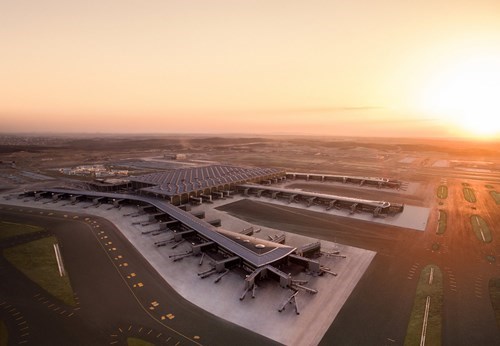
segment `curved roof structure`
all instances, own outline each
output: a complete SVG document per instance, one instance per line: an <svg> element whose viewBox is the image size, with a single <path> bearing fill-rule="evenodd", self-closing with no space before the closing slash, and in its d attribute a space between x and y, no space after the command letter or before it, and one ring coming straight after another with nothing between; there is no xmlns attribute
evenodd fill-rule
<svg viewBox="0 0 500 346"><path fill-rule="evenodd" d="M236 238L238 236L248 239L255 238L241 235L226 231L220 231L216 228L208 223L181 209L166 202L152 198L141 196L125 194L105 193L89 191L62 189L44 189L36 192L50 193L61 195L75 195L96 198L101 197L113 200L126 200L144 203L154 206L160 211L166 213L172 218L179 221L207 239L216 243L221 247L255 267L265 266L283 258L294 252L296 248L263 240L258 240L258 243L264 243L265 249L249 246L243 242L239 242ZM229 233L234 234L234 237L228 237Z"/></svg>
<svg viewBox="0 0 500 346"><path fill-rule="evenodd" d="M239 183L276 174L286 174L282 170L270 168L241 167L226 165L209 165L211 166L183 168L170 171L153 173L130 178L131 181L152 185L141 190L143 190L168 196L172 196L227 184Z"/></svg>

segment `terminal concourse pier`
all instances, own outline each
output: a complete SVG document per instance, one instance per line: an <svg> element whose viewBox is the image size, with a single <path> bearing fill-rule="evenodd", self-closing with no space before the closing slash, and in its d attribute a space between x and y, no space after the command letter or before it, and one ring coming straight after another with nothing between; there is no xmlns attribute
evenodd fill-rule
<svg viewBox="0 0 500 346"><path fill-rule="evenodd" d="M197 274L202 278L218 273L224 276L231 269L235 267L241 268L250 274L245 278L245 290L241 300L249 290L254 289L256 279L273 278L278 281L281 287L286 288L307 290L310 294L317 292L292 279L291 275L279 269L291 265L298 265L314 275L320 275L329 270L321 267L318 261L307 256L320 252L320 243L308 244L298 248L283 244L285 237L268 240L254 238L247 232L237 233L219 229L189 212L167 202L152 197L91 191L60 189L42 189L44 190L26 192L19 197L33 197L37 200L43 200L47 203L62 201L66 201L70 204L84 203L86 207L98 207L102 205L112 205L111 208L120 208L125 205L137 206L137 215L149 215L149 224L157 224L158 228L154 232L170 235L169 239L153 243L158 247L169 244L173 247L185 242L190 245L191 251L170 256L175 260L188 256L202 256L200 262L206 254L211 260L212 268L205 272ZM151 230L141 233L150 234Z"/></svg>

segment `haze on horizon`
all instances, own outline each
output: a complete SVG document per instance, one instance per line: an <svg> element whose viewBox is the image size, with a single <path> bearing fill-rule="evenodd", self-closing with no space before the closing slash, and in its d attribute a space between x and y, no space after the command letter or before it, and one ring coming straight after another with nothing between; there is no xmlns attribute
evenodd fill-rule
<svg viewBox="0 0 500 346"><path fill-rule="evenodd" d="M194 1L100 1L27 0L23 1L0 1L0 36L2 59L0 66L0 132L203 133L304 134L358 136L383 136L500 138L500 47L500 2L496 0L461 1L457 0L427 0L415 2L355 0L351 1L329 0L298 1L292 0L244 1L236 0Z"/></svg>

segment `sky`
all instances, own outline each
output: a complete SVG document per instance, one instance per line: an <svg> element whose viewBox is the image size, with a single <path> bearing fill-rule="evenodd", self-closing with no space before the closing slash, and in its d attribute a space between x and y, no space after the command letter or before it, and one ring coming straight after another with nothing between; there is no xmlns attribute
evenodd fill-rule
<svg viewBox="0 0 500 346"><path fill-rule="evenodd" d="M417 1L373 0L210 0L85 0L0 0L0 132L181 133L304 134L342 136L395 136L432 137L465 136L500 138L500 107L496 99L500 92L500 0L423 0Z"/></svg>

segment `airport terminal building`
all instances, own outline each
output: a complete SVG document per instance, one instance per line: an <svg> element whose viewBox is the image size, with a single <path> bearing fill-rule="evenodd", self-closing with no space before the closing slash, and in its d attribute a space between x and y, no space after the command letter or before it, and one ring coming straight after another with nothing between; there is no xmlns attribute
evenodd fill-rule
<svg viewBox="0 0 500 346"><path fill-rule="evenodd" d="M169 201L172 205L180 205L194 201L200 203L204 200L211 200L213 195L221 197L228 196L230 192L236 190L236 186L246 183L269 183L281 181L286 179L286 171L272 168L241 167L228 165L209 165L211 166L196 167L177 169L172 171L158 172L134 177L130 177L131 187L141 195L146 195Z"/></svg>
<svg viewBox="0 0 500 346"><path fill-rule="evenodd" d="M53 188L26 192L21 196L49 200L43 203L67 201L66 205L83 203L85 209L92 206L97 207L103 204L118 208L126 205L135 207L136 212L123 216L146 216L148 221L138 222L141 226L157 225L155 229L142 231L143 235L156 235L163 234L169 237L153 244L158 247L169 245L172 249L183 243L189 244L190 251L172 254L173 261L189 256L201 256L200 264L206 254L211 260L211 268L205 272L199 273L202 278L217 273L221 277L234 267L243 268L248 274L245 279L245 290L241 300L249 290L255 291L255 281L269 276L279 281L280 286L304 290L315 293L315 291L292 279L286 268L298 266L315 275L330 271L313 258L322 250L320 241L306 244L298 248L285 244L285 235L272 237L268 240L252 237L253 230L233 232L219 228L220 224L201 220L205 216L191 213L190 204L199 204L217 199L224 199L236 192L241 192L243 196L264 196L276 199L284 199L291 203L306 203L306 207L316 204L327 208L348 209L350 213L359 212L371 212L375 217L402 211L403 206L383 201L376 201L315 193L300 190L277 187L272 185L285 181L290 174L283 170L272 168L240 167L227 165L210 165L201 167L191 167L131 177L127 184L126 193L112 193L100 191L61 189ZM299 174L294 172L292 179L298 178Z"/></svg>
<svg viewBox="0 0 500 346"><path fill-rule="evenodd" d="M313 273L318 274L325 271L315 259L307 258L309 254L320 252L320 242L305 245L299 248L285 245L285 236L266 240L253 237L253 229L247 230L237 233L218 228L194 214L173 205L166 201L147 196L64 189L41 189L43 190L25 192L21 197L33 197L37 200L45 200L45 203L63 201L73 205L83 203L87 207L105 205L120 208L126 205L135 207L138 212L126 216L147 216L150 220L139 224L144 225L157 225L156 229L142 232L143 235L165 234L170 238L153 243L157 248L168 245L174 248L183 243L188 243L190 250L170 256L174 261L189 256L201 256L200 263L205 255L209 255L211 266L210 270L197 274L202 278L215 274L222 276L227 274L230 269L237 267L244 269L249 274L245 279L245 291L240 299L243 299L247 292L255 289L255 281L262 278L271 277L278 281L282 287L300 288L305 290L314 291L294 281L290 275L279 269L290 264L298 265Z"/></svg>
<svg viewBox="0 0 500 346"><path fill-rule="evenodd" d="M291 179L299 179L327 181L365 185L394 188L400 183L384 178L341 176L320 174L302 173L292 173L274 168L244 167L217 164L199 167L192 167L148 174L129 178L128 186L137 194L167 201L173 205L181 205L190 203L198 204L228 197L233 193L239 192L246 196L252 195L284 199L290 202L305 202L308 207L314 204L324 205L327 210L333 208L347 208L352 213L359 211L371 212L375 217L401 212L405 206L384 201L365 200L357 198L314 193L283 188L273 187L273 185Z"/></svg>

